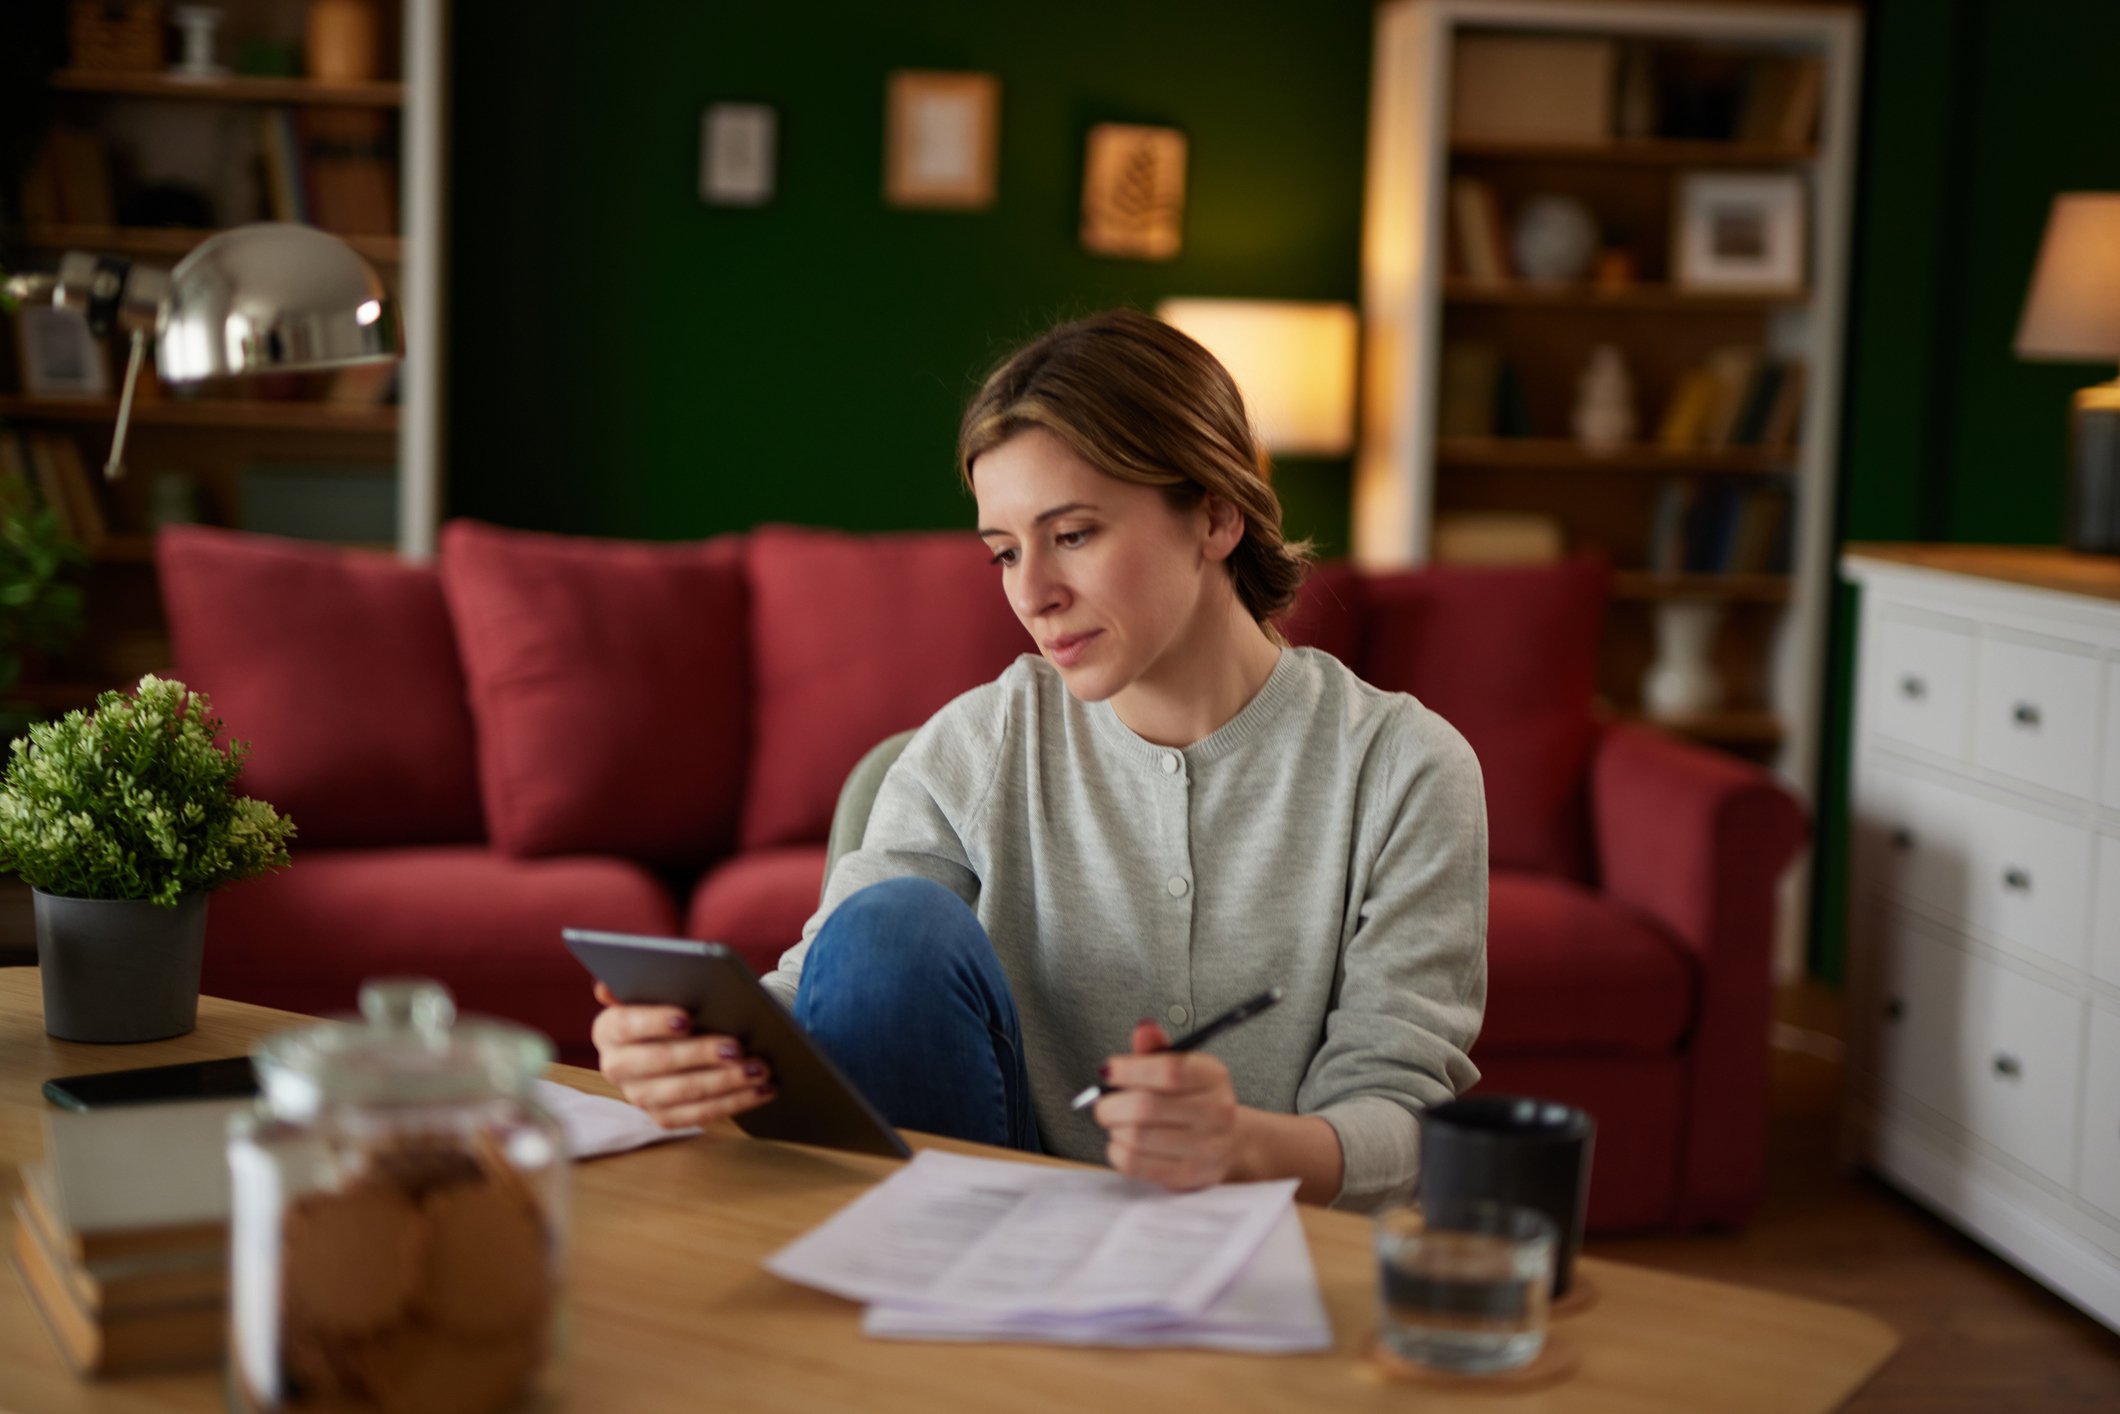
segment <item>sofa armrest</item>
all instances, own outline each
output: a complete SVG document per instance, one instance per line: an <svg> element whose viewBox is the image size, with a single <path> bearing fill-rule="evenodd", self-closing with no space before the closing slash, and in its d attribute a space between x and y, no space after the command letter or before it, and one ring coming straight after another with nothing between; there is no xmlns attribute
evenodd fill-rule
<svg viewBox="0 0 2120 1414"><path fill-rule="evenodd" d="M1782 874L1809 836L1808 820L1799 802L1763 769L1642 725L1617 724L1606 727L1592 753L1590 789L1593 827L1602 891L1652 916L1710 966L1720 954L1741 943L1771 946L1774 891Z"/></svg>
<svg viewBox="0 0 2120 1414"><path fill-rule="evenodd" d="M1799 802L1763 769L1646 727L1622 724L1606 727L1593 751L1590 785L1592 821L1604 893L1654 919L1695 957L1700 984L1693 1029L1685 1045L1687 1073L1678 1224L1742 1224L1755 1213L1763 1185L1767 1127L1768 1034L1772 1003L1772 956L1779 880L1808 837L1808 820Z"/></svg>

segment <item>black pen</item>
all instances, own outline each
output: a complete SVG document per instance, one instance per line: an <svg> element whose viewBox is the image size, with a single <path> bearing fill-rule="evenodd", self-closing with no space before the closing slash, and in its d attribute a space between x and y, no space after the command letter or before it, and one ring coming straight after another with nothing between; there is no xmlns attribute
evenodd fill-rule
<svg viewBox="0 0 2120 1414"><path fill-rule="evenodd" d="M1172 1042L1157 1053L1176 1053L1193 1051L1234 1026L1270 1008L1282 999L1284 994L1282 988L1274 987L1244 1002L1185 1036ZM1071 1101L1071 1108L1078 1110L1093 1104L1098 1098L1119 1088L1095 1083L1081 1092Z"/></svg>

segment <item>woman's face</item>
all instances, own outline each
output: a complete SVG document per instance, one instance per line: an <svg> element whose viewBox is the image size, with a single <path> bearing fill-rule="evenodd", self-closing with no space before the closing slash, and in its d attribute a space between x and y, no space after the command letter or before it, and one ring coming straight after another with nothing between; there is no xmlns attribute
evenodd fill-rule
<svg viewBox="0 0 2120 1414"><path fill-rule="evenodd" d="M973 467L979 531L999 567L1004 590L1017 616L1078 700L1101 701L1170 670L1218 584L1228 594L1223 564L1242 532L1215 523L1234 519L1234 512L1211 513L1207 503L1191 511L1174 510L1159 490L1118 480L1099 471L1044 429L1031 429L978 456Z"/></svg>

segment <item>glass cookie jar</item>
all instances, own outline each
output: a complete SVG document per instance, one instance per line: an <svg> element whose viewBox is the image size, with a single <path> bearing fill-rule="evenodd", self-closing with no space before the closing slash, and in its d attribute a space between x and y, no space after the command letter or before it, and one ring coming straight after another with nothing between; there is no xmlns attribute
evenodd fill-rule
<svg viewBox="0 0 2120 1414"><path fill-rule="evenodd" d="M521 1408L551 1393L548 1375L556 1335L568 1163L561 1128L531 1099L531 1083L553 1057L551 1042L527 1028L490 1019L458 1018L448 990L432 980L391 979L363 985L360 1021L325 1021L268 1038L253 1051L264 1101L231 1124L231 1404L243 1410L476 1414Z"/></svg>

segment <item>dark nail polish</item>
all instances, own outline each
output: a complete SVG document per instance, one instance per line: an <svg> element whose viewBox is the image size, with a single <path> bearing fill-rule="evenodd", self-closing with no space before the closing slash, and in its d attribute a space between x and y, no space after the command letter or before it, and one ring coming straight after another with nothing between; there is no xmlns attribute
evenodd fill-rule
<svg viewBox="0 0 2120 1414"><path fill-rule="evenodd" d="M681 1014L672 1018L669 1024L672 1031L678 1033L685 1033L690 1031L691 1023L688 1017Z"/></svg>
<svg viewBox="0 0 2120 1414"><path fill-rule="evenodd" d="M767 1101L776 1097L777 1091L774 1085L769 1082L758 1087L756 1093L758 1098L762 1101Z"/></svg>
<svg viewBox="0 0 2120 1414"><path fill-rule="evenodd" d="M755 1060L745 1062L743 1069L746 1075L754 1078L763 1077L765 1070L763 1063Z"/></svg>
<svg viewBox="0 0 2120 1414"><path fill-rule="evenodd" d="M731 1060L739 1059L741 1055L741 1047L736 1042L722 1042L717 1049L721 1058Z"/></svg>
<svg viewBox="0 0 2120 1414"><path fill-rule="evenodd" d="M1108 1085L1111 1081L1111 1066L1108 1061L1100 1065L1098 1073L1100 1082Z"/></svg>

